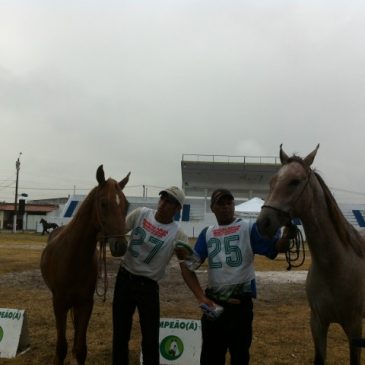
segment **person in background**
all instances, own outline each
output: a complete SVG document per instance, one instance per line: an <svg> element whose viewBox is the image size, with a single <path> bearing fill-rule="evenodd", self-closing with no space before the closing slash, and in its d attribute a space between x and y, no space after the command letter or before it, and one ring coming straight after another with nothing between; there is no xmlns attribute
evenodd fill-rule
<svg viewBox="0 0 365 365"><path fill-rule="evenodd" d="M164 276L166 267L174 252L175 242L180 241L187 242L188 238L174 219L175 215L180 212L184 201L184 193L177 187L173 186L165 189L159 193L160 197L156 210L144 207L135 209L126 217L126 232L131 231L130 238L127 251L121 261L121 265L117 274L113 302L113 340L112 365L129 365L129 343L131 332L133 316L136 309L138 310L142 339L143 365L160 365L159 337L160 317L159 280Z"/></svg>
<svg viewBox="0 0 365 365"><path fill-rule="evenodd" d="M202 230L195 244L192 254L182 248L176 248L178 259L183 260L180 264L184 280L195 296L198 302L204 310L201 320L202 330L202 345L200 361L201 365L224 365L226 361L226 355L228 350L231 358L231 365L242 365L249 364L250 357L249 352L252 340L253 302L252 298L256 298L256 289L254 263L254 254L261 254L273 260L279 252L284 252L289 248L289 232L280 237L280 229L273 239L265 239L258 230L255 221L251 219L236 218L234 214L235 207L233 194L227 189L217 189L211 195L211 210L215 215L217 223ZM207 259L208 263L208 280L207 289L203 290L194 271Z"/></svg>

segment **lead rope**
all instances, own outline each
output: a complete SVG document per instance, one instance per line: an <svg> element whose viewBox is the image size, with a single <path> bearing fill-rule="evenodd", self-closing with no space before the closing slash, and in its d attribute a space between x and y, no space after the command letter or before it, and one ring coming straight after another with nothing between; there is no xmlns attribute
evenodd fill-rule
<svg viewBox="0 0 365 365"><path fill-rule="evenodd" d="M100 238L99 241L99 252L97 265L98 265L97 283L96 288L96 293L98 296L103 298L103 302L107 301L106 300L106 295L108 288L107 268L106 265L106 241L104 238ZM98 283L100 282L104 283L103 284L103 289L100 293Z"/></svg>
<svg viewBox="0 0 365 365"><path fill-rule="evenodd" d="M99 249L99 253L97 259L97 276L95 292L97 296L102 297L104 303L106 300L106 295L108 287L107 271L106 264L106 248L107 238L104 234L104 231L102 221L98 207L98 206L95 202L96 218L99 225L100 223L101 232L99 232L98 237ZM103 288L101 292L99 289L99 283L101 282L103 283ZM96 198L97 196L96 202L98 199L98 195L96 192Z"/></svg>
<svg viewBox="0 0 365 365"><path fill-rule="evenodd" d="M290 271L293 267L295 268L299 267L304 264L305 258L305 250L303 236L301 231L296 225L294 229L293 227L294 225L290 228L295 230L295 232L294 237L289 240L290 241L289 248L285 253L286 260L288 264L287 270Z"/></svg>

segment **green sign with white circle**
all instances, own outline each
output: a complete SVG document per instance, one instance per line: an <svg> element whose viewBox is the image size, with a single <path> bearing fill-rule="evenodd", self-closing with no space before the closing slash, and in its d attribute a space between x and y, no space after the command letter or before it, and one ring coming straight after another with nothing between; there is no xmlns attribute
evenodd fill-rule
<svg viewBox="0 0 365 365"><path fill-rule="evenodd" d="M175 360L177 359L181 356L184 351L184 345L182 341L179 337L175 336L167 336L161 341L160 348L160 352L163 357L168 360Z"/></svg>

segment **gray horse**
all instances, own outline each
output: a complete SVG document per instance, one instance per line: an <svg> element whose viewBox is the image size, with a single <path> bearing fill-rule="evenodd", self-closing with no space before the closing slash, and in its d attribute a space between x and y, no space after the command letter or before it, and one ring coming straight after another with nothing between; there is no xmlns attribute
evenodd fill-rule
<svg viewBox="0 0 365 365"><path fill-rule="evenodd" d="M315 356L314 363L318 365L325 363L326 355L328 327L332 323L339 323L349 339L350 357L350 365L360 365L361 348L357 344L362 335L362 320L365 310L365 237L356 230L344 217L328 188L321 177L311 167L319 146L305 158L294 156L290 157L280 148L280 157L282 166L278 172L272 179L268 196L257 220L259 230L267 236L271 236L275 233L277 228L286 225L292 218L300 218L303 225L312 259L306 282L306 290L311 312L310 324L315 348Z"/></svg>

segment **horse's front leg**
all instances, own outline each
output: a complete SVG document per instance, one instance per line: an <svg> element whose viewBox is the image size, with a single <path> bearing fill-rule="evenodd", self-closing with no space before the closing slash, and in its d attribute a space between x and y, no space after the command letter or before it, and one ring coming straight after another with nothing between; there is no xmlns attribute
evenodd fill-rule
<svg viewBox="0 0 365 365"><path fill-rule="evenodd" d="M73 310L74 322L74 327L75 331L73 348L72 352L77 361L78 365L84 365L86 360L87 352L87 347L86 338L87 330L93 307L93 296L88 301L78 305L74 306Z"/></svg>
<svg viewBox="0 0 365 365"><path fill-rule="evenodd" d="M56 352L54 360L54 365L63 365L67 354L67 350L68 346L66 338L66 332L67 312L67 308L59 303L54 297L53 299L53 304L54 312L56 323L57 335Z"/></svg>
<svg viewBox="0 0 365 365"><path fill-rule="evenodd" d="M315 350L314 365L324 365L326 357L327 339L329 324L330 323L321 321L319 317L313 313L312 309L311 311L310 320L310 324L312 336L314 342Z"/></svg>

